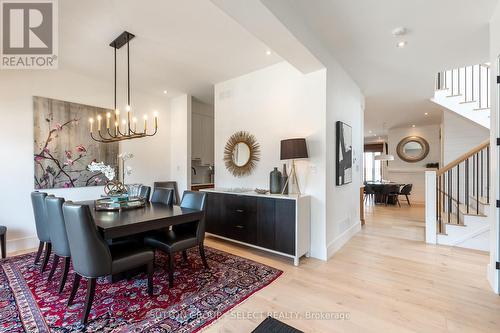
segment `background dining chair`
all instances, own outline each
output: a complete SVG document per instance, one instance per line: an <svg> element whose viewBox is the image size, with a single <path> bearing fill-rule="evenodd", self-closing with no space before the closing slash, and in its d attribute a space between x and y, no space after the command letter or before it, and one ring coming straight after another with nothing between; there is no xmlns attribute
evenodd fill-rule
<svg viewBox="0 0 500 333"><path fill-rule="evenodd" d="M404 195L406 198L408 205L411 206L410 200L409 199L409 195L411 195L412 187L414 185L410 184L405 184L401 189L399 193L399 195Z"/></svg>
<svg viewBox="0 0 500 333"><path fill-rule="evenodd" d="M388 204L390 199L392 198L394 199L394 203L397 203L399 207L401 206L398 198L399 194L400 186L398 185L386 185L388 186L384 186L383 193L386 207Z"/></svg>
<svg viewBox="0 0 500 333"><path fill-rule="evenodd" d="M108 245L99 234L91 214L89 206L85 205L77 205L67 201L63 206L63 212L65 223L75 274L72 290L68 302L68 306L72 303L76 294L82 276L87 278L88 282L85 305L83 315L81 320L82 324L86 324L88 319L95 293L96 279L105 276L120 273L143 266L147 266L148 282L148 292L151 297L153 293L153 251L137 242L119 242Z"/></svg>
<svg viewBox="0 0 500 333"><path fill-rule="evenodd" d="M139 197L147 199L146 200L146 202L149 202L150 200L151 192L151 188L152 187L148 186L141 185L139 195Z"/></svg>
<svg viewBox="0 0 500 333"><path fill-rule="evenodd" d="M44 272L48 262L51 252L51 242L50 237L49 226L47 218L45 199L47 195L46 193L36 191L31 193L31 198L36 228L38 238L40 243L38 249L35 259L35 264L37 264L41 256L41 254L45 246L45 252L43 262L41 268L41 272Z"/></svg>
<svg viewBox="0 0 500 333"><path fill-rule="evenodd" d="M66 230L62 208L65 201L64 198L61 198L50 195L45 198L48 219L50 226L50 236L52 247L54 253L52 265L48 278L50 282L62 257L63 261L63 270L60 281L59 288L59 294L63 291L66 282L70 264L70 250Z"/></svg>
<svg viewBox="0 0 500 333"><path fill-rule="evenodd" d="M155 188L151 197L151 203L162 203L166 205L172 205L173 203L174 190L169 188Z"/></svg>
<svg viewBox="0 0 500 333"><path fill-rule="evenodd" d="M173 202L174 205L179 205L180 201L180 198L177 183L176 181L162 181L158 182L154 182L154 186L153 184L154 189L159 188L166 188L173 189L174 193Z"/></svg>
<svg viewBox="0 0 500 333"><path fill-rule="evenodd" d="M1 247L2 259L6 258L6 237L7 227L3 226L0 226L0 245Z"/></svg>
<svg viewBox="0 0 500 333"><path fill-rule="evenodd" d="M144 241L145 244L162 251L168 254L169 260L169 288L173 287L174 266L175 252L182 251L184 260L187 260L187 254L186 250L198 246L203 265L208 269L209 267L206 258L204 249L205 227L205 220L204 215L200 220L181 224L173 226L171 230L160 230L152 233L145 236ZM206 193L201 192L185 191L181 202L180 207L205 211L206 203Z"/></svg>
<svg viewBox="0 0 500 333"><path fill-rule="evenodd" d="M370 203L370 200L373 204L375 201L375 191L371 185L367 184L366 183L364 190L364 199L365 203Z"/></svg>

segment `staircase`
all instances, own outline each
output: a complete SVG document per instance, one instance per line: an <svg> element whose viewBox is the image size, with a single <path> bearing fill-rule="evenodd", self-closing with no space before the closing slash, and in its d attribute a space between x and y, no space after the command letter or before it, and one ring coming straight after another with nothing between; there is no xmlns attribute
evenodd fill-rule
<svg viewBox="0 0 500 333"><path fill-rule="evenodd" d="M478 64L440 72L436 75L435 90L434 96L431 101L443 107L448 112L454 112L488 129L490 128L490 77L491 73L489 64Z"/></svg>
<svg viewBox="0 0 500 333"><path fill-rule="evenodd" d="M489 224L488 217L490 206L490 143L488 140L437 171L427 171L426 176L426 229L426 242L431 243L470 248L487 251L489 250Z"/></svg>

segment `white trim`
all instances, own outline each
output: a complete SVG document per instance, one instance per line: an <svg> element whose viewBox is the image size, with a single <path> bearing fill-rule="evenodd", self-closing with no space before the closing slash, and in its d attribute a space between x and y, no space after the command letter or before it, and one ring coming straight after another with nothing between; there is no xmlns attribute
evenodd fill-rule
<svg viewBox="0 0 500 333"><path fill-rule="evenodd" d="M358 221L346 230L340 235L329 243L328 242L327 249L327 256L328 260L331 257L347 243L355 234L361 230L361 223L362 222Z"/></svg>
<svg viewBox="0 0 500 333"><path fill-rule="evenodd" d="M28 237L13 239L7 239L6 245L7 249L7 254L15 252L27 250L32 249L37 247L39 243L38 237L36 236L32 236ZM7 235L8 237L8 232Z"/></svg>

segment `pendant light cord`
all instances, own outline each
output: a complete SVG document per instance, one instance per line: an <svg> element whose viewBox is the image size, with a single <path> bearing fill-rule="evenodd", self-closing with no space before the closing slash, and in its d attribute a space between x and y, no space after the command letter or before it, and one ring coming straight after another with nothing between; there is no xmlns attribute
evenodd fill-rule
<svg viewBox="0 0 500 333"><path fill-rule="evenodd" d="M127 95L128 105L131 106L130 103L130 60L129 41L129 36L127 33L127 88L128 86Z"/></svg>

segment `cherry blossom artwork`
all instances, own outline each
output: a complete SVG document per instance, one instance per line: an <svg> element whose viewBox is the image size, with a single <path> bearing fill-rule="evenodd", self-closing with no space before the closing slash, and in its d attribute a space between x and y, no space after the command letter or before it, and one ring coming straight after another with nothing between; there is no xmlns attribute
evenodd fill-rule
<svg viewBox="0 0 500 333"><path fill-rule="evenodd" d="M119 143L100 143L92 140L89 134L88 123L89 118L97 118L98 114L103 117L112 110L42 97L33 97L34 113L34 181L35 189L70 188L74 187L103 186L108 180L104 174L88 171L87 166L93 162L101 162L116 169Z"/></svg>

